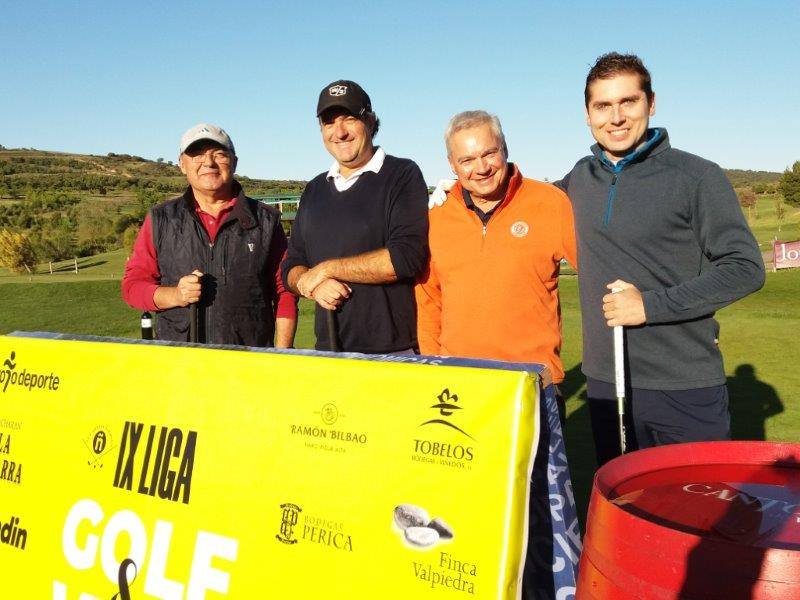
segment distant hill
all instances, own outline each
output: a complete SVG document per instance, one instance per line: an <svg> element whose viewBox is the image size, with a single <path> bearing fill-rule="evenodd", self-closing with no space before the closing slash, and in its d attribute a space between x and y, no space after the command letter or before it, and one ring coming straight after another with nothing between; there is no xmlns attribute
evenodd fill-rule
<svg viewBox="0 0 800 600"><path fill-rule="evenodd" d="M55 191L85 193L101 196L110 193L134 195L137 189L144 189L167 194L181 192L186 185L185 178L171 161L151 161L135 155L110 153L104 156L51 152L32 149L7 149L0 145L0 198L22 199L32 191ZM263 180L237 175L249 194L269 194L300 193L307 182L294 180ZM735 169L724 169L725 173L734 187L751 187L755 184L775 184L783 173Z"/></svg>
<svg viewBox="0 0 800 600"><path fill-rule="evenodd" d="M778 172L759 171L735 169L723 169L729 180L734 187L751 187L755 184L764 184L777 183L783 174Z"/></svg>
<svg viewBox="0 0 800 600"><path fill-rule="evenodd" d="M131 155L111 153L101 156L41 151L33 149L7 149L0 146L0 230L6 229L20 236L19 247L41 262L57 261L95 255L125 247L129 252L148 209L155 204L184 190L187 181L176 165L162 159L154 161ZM762 229L767 225L766 217L775 201L768 194L773 193L782 174L773 172L730 169L725 171L734 187L748 187L766 203L753 213L753 218ZM237 176L251 195L294 194L303 191L306 182L293 180L263 180ZM759 239L770 239L776 235L771 225ZM786 227L794 227L793 213L786 218ZM779 224L778 233L791 236L786 229L781 233Z"/></svg>
<svg viewBox="0 0 800 600"><path fill-rule="evenodd" d="M30 252L40 261L56 261L111 251L121 247L131 248L139 227L149 207L184 190L186 186L186 179L177 166L162 159L154 161L131 155L110 153L105 156L86 155L23 149L6 149L0 146L0 230L7 229L21 234L28 240L18 242L19 248L30 246ZM272 181L237 176L249 195L296 194L303 190L306 182L291 180Z"/></svg>
<svg viewBox="0 0 800 600"><path fill-rule="evenodd" d="M102 196L108 194L132 194L141 189L167 194L180 192L186 187L186 180L177 166L170 161L153 161L127 154L110 153L105 156L87 155L41 151L33 149L5 149L0 146L0 198L21 199L35 192L58 192L85 193ZM304 187L306 182L293 180L263 180L237 176L249 194L266 194L299 193Z"/></svg>

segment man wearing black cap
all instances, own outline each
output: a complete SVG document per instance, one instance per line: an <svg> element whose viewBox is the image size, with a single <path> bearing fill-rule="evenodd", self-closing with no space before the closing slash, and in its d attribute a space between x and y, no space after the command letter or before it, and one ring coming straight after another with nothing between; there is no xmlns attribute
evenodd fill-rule
<svg viewBox="0 0 800 600"><path fill-rule="evenodd" d="M413 284L427 257L427 189L420 170L414 162L385 154L382 148L372 145L380 124L366 92L354 81L338 80L325 87L319 95L317 114L324 145L335 160L329 171L314 178L304 190L290 240L287 259L283 262L283 278L289 289L317 302L315 329L318 349L329 349L330 343L323 310L335 310L341 350L368 353L411 352L417 349Z"/></svg>
<svg viewBox="0 0 800 600"><path fill-rule="evenodd" d="M287 244L277 211L245 196L241 186L234 178L237 159L232 141L224 129L208 124L199 124L186 131L180 142L179 165L189 184L183 195L154 206L146 217L126 266L122 286L123 299L139 310L158 311L156 330L158 339L189 342L190 305L198 304L197 341L203 343L292 347L296 323L296 297L284 289L279 269Z"/></svg>

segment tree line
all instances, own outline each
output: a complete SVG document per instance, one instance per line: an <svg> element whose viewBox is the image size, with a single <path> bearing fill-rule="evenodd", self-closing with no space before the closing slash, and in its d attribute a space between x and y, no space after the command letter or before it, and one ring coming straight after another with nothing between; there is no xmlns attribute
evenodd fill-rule
<svg viewBox="0 0 800 600"><path fill-rule="evenodd" d="M163 194L151 190L138 189L134 201L105 201L83 197L76 192L61 192L39 191L33 192L21 201L0 204L0 264L18 272L32 271L37 263L87 256L123 247L127 241L131 244L148 208L164 198Z"/></svg>
<svg viewBox="0 0 800 600"><path fill-rule="evenodd" d="M171 161L150 161L134 155L110 153L106 156L70 155L29 150L6 150L0 147L0 264L18 272L34 271L37 263L87 256L124 247L130 250L148 209L158 202L182 193L186 186L186 179ZM249 195L301 193L306 182L260 180L237 176Z"/></svg>
<svg viewBox="0 0 800 600"><path fill-rule="evenodd" d="M21 199L29 197L32 192L44 191L61 192L83 192L99 195L118 193L134 193L143 188L165 194L176 194L182 192L186 184L185 178L175 164L160 157L157 161L151 161L135 155L110 153L105 156L64 154L29 150L0 150L0 198ZM301 191L306 182L289 180L259 180L237 175L242 182L247 192L253 194L268 194Z"/></svg>
<svg viewBox="0 0 800 600"><path fill-rule="evenodd" d="M171 162L150 161L134 155L110 153L106 156L62 155L32 151L4 151L0 146L0 196L12 201L0 201L0 264L18 272L32 271L37 263L87 256L124 247L130 250L146 213L155 203L184 192L186 179ZM780 224L786 213L785 205L800 207L800 160L782 174L753 171L725 170L736 189L742 206L751 218L757 218L757 196L775 193L776 213ZM288 180L272 181L236 176L250 195L283 194L300 194L306 182Z"/></svg>
<svg viewBox="0 0 800 600"><path fill-rule="evenodd" d="M758 207L758 195L773 194L775 205L775 215L778 222L778 231L781 231L784 219L787 215L787 205L800 208L800 161L796 161L791 168L786 170L775 183L758 182L746 187L735 187L740 204L747 214L748 221L759 220Z"/></svg>

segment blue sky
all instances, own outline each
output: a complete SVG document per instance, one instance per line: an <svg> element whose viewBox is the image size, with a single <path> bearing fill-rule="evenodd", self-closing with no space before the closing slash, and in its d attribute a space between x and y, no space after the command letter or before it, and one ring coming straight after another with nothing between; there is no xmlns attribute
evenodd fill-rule
<svg viewBox="0 0 800 600"><path fill-rule="evenodd" d="M226 127L238 149L240 174L273 179L308 179L327 168L331 160L322 147L314 113L318 93L326 83L339 78L355 79L367 89L382 123L377 140L391 154L416 159L429 183L449 174L441 135L449 118L461 110L480 108L496 113L503 122L511 157L529 177L555 179L566 173L592 142L584 121L582 94L586 71L597 56L611 50L639 53L652 73L658 112L650 123L668 128L673 146L707 157L725 167L781 171L800 157L799 1L545 2L349 2L61 2L2 2L0 15L0 145L93 154L126 153L175 161L180 134L202 120Z"/></svg>

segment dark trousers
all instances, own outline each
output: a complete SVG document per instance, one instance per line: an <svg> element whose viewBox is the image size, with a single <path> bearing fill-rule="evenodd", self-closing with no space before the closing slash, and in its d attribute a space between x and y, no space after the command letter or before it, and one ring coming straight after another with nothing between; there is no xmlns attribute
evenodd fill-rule
<svg viewBox="0 0 800 600"><path fill-rule="evenodd" d="M730 439L730 423L727 385L684 390L652 390L637 388L626 389L625 423L627 451L675 443ZM616 393L615 385L587 377L587 394L598 468L620 454Z"/></svg>

